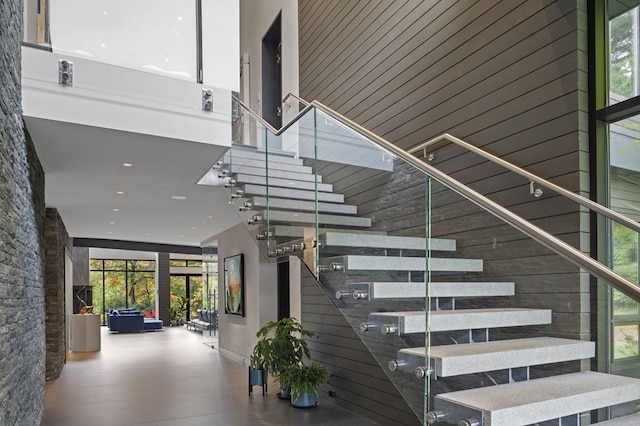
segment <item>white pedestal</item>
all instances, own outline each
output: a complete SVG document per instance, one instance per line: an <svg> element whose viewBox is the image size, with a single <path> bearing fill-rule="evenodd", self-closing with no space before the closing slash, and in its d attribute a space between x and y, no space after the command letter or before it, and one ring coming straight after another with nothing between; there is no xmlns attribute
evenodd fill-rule
<svg viewBox="0 0 640 426"><path fill-rule="evenodd" d="M71 350L78 352L86 352L99 351L101 346L100 331L100 315L92 314L79 315L75 313L72 317L71 326Z"/></svg>

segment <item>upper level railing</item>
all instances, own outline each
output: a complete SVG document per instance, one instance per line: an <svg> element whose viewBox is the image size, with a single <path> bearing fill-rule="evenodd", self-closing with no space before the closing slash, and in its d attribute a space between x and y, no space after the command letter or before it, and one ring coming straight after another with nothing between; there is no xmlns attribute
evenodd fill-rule
<svg viewBox="0 0 640 426"><path fill-rule="evenodd" d="M575 248L498 204L445 173L352 121L316 100L308 103L294 96L302 103L306 103L294 119L278 130L269 125L255 112L240 101L239 103L246 112L275 134L279 135L292 126L311 109L316 108L346 128L360 135L366 140L392 156L400 158L404 161L490 213L557 254L635 300L640 302L640 287L615 272L603 264L591 258ZM500 164L523 175L529 179L589 208L628 226L636 231L640 230L638 223L587 199L564 189L539 177L501 160ZM423 145L412 150L414 152L421 150ZM456 143L464 142L456 138ZM454 139L450 135L447 140ZM437 142L432 140L426 144Z"/></svg>
<svg viewBox="0 0 640 426"><path fill-rule="evenodd" d="M237 68L238 58L239 31L229 31L234 26L239 29L238 1L206 2L199 0L140 0L133 2L122 0L103 2L68 0L32 0L24 2L24 42L29 45L45 46L54 52L198 83L214 84L219 87L228 86L218 80ZM207 51L207 57L203 57L202 51ZM202 16L208 16L205 22Z"/></svg>

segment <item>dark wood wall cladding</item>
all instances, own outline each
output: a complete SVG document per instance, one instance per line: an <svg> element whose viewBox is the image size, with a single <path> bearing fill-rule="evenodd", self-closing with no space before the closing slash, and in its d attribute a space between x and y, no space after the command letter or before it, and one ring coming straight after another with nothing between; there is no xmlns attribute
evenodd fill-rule
<svg viewBox="0 0 640 426"><path fill-rule="evenodd" d="M303 266L301 270L302 300L302 323L304 328L314 332L315 336L307 341L312 352L312 362L321 363L331 370L332 374L327 383L321 391L333 395L337 404L367 417L383 425L420 425L419 420L396 389L348 321L326 295L307 268ZM420 392L414 392L415 396L420 396Z"/></svg>
<svg viewBox="0 0 640 426"><path fill-rule="evenodd" d="M446 132L469 142L572 191L588 195L585 1L520 0L502 1L427 1L355 0L325 1L299 0L300 95L307 100L318 100L405 150ZM457 239L458 249L454 256L484 258L484 273L449 276L445 279L508 280L516 282L516 297L490 301L478 299L459 304L459 308L496 305L553 308L553 325L534 328L496 331L493 336L507 337L529 333L588 339L589 280L574 267L460 197L434 184L431 197L432 236ZM435 166L579 249L588 250L588 216L577 206L548 191L539 199L529 194L529 182L451 144L438 144L433 148ZM346 197L346 203L358 204L359 214L373 219L374 229L397 235L424 235L424 183L409 167L398 166L393 173L380 173L355 183L348 173L336 174L341 168L329 165L318 171ZM316 331L324 332L334 327L318 322ZM340 343L336 343L332 353L341 354ZM575 365L558 367L574 369Z"/></svg>
<svg viewBox="0 0 640 426"><path fill-rule="evenodd" d="M410 148L446 131L531 170L551 178L581 171L579 157L582 119L581 98L585 76L581 68L584 56L580 39L584 15L572 1L402 1L347 1L319 2L300 0L300 94L307 99L316 99L403 148ZM466 154L457 153L449 164L444 150L441 167L448 171L461 161L474 162L457 158ZM549 171L545 164L548 159L568 155L561 166ZM583 190L578 175L564 183L573 191Z"/></svg>

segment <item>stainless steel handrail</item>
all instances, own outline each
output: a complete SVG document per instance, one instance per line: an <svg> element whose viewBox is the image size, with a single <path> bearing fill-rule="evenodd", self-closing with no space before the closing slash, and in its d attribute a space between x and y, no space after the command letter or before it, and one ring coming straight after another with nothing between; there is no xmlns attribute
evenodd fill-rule
<svg viewBox="0 0 640 426"><path fill-rule="evenodd" d="M587 198L552 183L517 166L501 158L487 152L458 138L446 133L445 133L408 150L409 154L414 154L422 149L426 157L426 148L437 143L445 140L458 145L514 172L541 186L545 187L579 204L605 216L640 233L640 223L629 218L603 206Z"/></svg>
<svg viewBox="0 0 640 426"><path fill-rule="evenodd" d="M291 97L296 99L297 100L305 106L307 106L310 104L307 101L292 93L288 93L282 100L282 104L286 104L288 99Z"/></svg>
<svg viewBox="0 0 640 426"><path fill-rule="evenodd" d="M515 228L569 261L610 285L640 303L640 287L616 273L601 263L593 259L559 239L475 191L448 175L347 118L318 101L312 101L290 122L275 134L280 134L311 108L317 108L338 122L364 137L369 142L395 155L416 168ZM248 113L271 129L273 128L242 102L238 101L242 107L246 109Z"/></svg>
<svg viewBox="0 0 640 426"><path fill-rule="evenodd" d="M279 129L277 129L261 117L258 113L254 111L238 98L236 96L232 96L232 99L235 101L251 116L272 132L275 136L279 136L281 134L297 122L299 118L306 114L310 110L314 107L309 104L294 117L286 124Z"/></svg>

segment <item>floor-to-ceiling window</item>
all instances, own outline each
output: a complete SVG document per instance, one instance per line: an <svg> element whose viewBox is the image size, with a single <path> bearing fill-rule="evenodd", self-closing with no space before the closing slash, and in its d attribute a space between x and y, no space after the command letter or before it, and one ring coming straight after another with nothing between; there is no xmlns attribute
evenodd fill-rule
<svg viewBox="0 0 640 426"><path fill-rule="evenodd" d="M102 324L106 325L106 314L109 310L126 307L139 309L148 316L155 316L155 302L156 298L155 281L155 261L147 260L124 260L102 259L90 259L90 279L93 291L93 300L94 312L101 315Z"/></svg>
<svg viewBox="0 0 640 426"><path fill-rule="evenodd" d="M614 210L636 220L640 220L640 95L640 0L602 0L594 3L592 11L594 15L592 44L594 48L593 62L594 82L591 95L597 119L592 128L594 140L592 155L596 157L594 162L596 181L592 181L597 189L598 202L607 204ZM601 310L599 314L606 317L601 323L608 325L601 329L599 340L607 346L607 363L600 366L613 372L640 376L640 305L618 291L609 288L600 295L606 298L606 308ZM634 283L638 283L639 273L639 242L637 232L622 225L601 221L599 229L600 256L605 257L614 270Z"/></svg>
<svg viewBox="0 0 640 426"><path fill-rule="evenodd" d="M203 308L203 286L202 261L197 260L171 260L170 264L172 268L193 268L198 272L188 273L171 273L170 281L171 289L171 306L180 311L180 319L188 321L193 318L197 318L197 310Z"/></svg>

